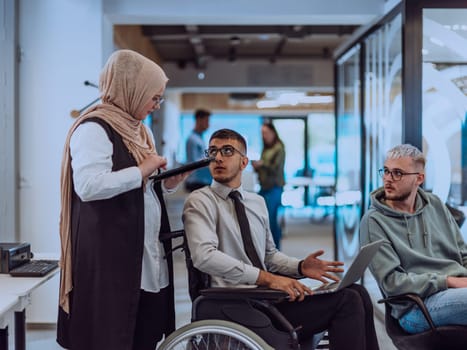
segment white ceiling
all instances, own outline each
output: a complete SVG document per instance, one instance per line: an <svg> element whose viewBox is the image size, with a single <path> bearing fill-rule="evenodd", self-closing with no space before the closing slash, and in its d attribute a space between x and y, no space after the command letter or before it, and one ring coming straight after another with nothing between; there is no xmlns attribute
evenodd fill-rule
<svg viewBox="0 0 467 350"><path fill-rule="evenodd" d="M198 0L194 1L184 0L158 1L150 0L103 0L103 8L105 16L114 24L209 24L213 25L218 24L301 24L320 25L325 24L346 25L360 25L368 23L376 17L384 13L388 4L395 1L377 0L295 0L286 2L275 0L238 0L234 1L216 0Z"/></svg>
<svg viewBox="0 0 467 350"><path fill-rule="evenodd" d="M165 1L143 0L103 0L103 11L106 20L115 25L135 25L158 26L156 32L151 34L151 28L146 27L146 35L152 40L163 59L168 58L163 67L170 75L170 86L177 88L183 87L191 91L215 89L226 87L259 90L270 86L305 87L323 91L332 89L333 82L332 53L335 48L348 38L350 34L355 28L368 23L381 16L396 1L376 0L295 0L286 2L275 0L238 0L234 1L216 0L175 0ZM268 40L260 39L253 30L253 35L240 37L240 45L231 49L232 32L228 27L235 26L278 26L283 33L269 33ZM332 35L316 34L292 37L296 28L314 29L325 28L329 29L331 25L343 28L343 34L336 34L338 29ZM224 26L224 35L216 38L201 35L203 30L211 30L215 27ZM183 33L179 38L179 45L175 48L175 38L162 35L162 31L172 26L175 32L168 35ZM204 80L197 79L200 73L204 75ZM188 32L188 36L184 39L183 31Z"/></svg>

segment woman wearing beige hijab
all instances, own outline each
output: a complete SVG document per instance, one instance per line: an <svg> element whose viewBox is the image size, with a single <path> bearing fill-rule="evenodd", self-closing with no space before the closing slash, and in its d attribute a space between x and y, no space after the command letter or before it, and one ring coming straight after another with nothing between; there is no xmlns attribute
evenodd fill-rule
<svg viewBox="0 0 467 350"><path fill-rule="evenodd" d="M173 280L170 258L165 259L164 247L158 239L159 232L166 232L170 230L162 194L174 191L186 175L169 178L162 183L155 183L147 177L167 165L166 159L157 154L151 132L141 121L160 106L168 79L160 67L152 61L131 50L118 50L111 55L101 73L99 85L102 103L87 110L71 127L66 140L62 164L60 232L61 240L61 276L57 341L66 348L75 350L130 349L155 349L157 342L174 329Z"/></svg>

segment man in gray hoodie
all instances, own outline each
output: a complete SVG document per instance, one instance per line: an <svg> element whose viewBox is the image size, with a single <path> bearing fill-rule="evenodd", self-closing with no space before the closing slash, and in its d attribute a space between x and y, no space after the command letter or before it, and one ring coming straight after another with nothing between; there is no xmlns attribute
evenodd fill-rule
<svg viewBox="0 0 467 350"><path fill-rule="evenodd" d="M371 262L370 269L385 297L407 293L417 293L423 298L436 325L458 324L467 326L467 247L461 235L460 230L444 203L435 195L424 191L419 187L425 180L425 158L420 150L410 144L404 144L395 147L387 152L384 168L379 170L385 185L371 193L371 206L362 219L360 227L360 241L364 244L381 239L386 241ZM419 308L409 303L405 304L392 304L393 315L405 330L411 333L421 332L429 328Z"/></svg>

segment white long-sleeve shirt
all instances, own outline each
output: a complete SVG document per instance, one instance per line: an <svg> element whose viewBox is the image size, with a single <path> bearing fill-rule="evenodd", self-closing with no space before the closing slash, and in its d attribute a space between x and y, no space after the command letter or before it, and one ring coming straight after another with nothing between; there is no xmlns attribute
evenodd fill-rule
<svg viewBox="0 0 467 350"><path fill-rule="evenodd" d="M141 187L142 175L138 167L134 166L116 171L112 171L113 146L105 131L97 122L86 122L77 127L70 140L71 164L73 171L74 190L83 202L107 199L128 191ZM144 191L144 216L145 220L144 243L142 266L141 288L149 292L158 292L169 284L168 267L164 255L163 247L158 238L160 228L161 206L152 185L152 180L149 180ZM166 188L162 185L163 191L168 192ZM154 136L148 127L149 134Z"/></svg>

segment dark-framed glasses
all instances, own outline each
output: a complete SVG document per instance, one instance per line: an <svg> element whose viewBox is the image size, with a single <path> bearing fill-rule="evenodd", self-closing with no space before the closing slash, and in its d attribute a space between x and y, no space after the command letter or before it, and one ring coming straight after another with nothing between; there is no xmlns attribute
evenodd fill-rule
<svg viewBox="0 0 467 350"><path fill-rule="evenodd" d="M417 172L403 172L402 170L398 169L389 170L388 168L383 168L378 170L379 175L383 178L390 175L393 181L400 181L404 175L417 175L421 173Z"/></svg>
<svg viewBox="0 0 467 350"><path fill-rule="evenodd" d="M216 157L218 152L220 152L223 157L232 157L236 151L237 152L242 156L246 156L245 155L234 147L230 145L225 145L220 148L214 147L210 147L203 152L205 152L205 156L210 158L214 158Z"/></svg>

